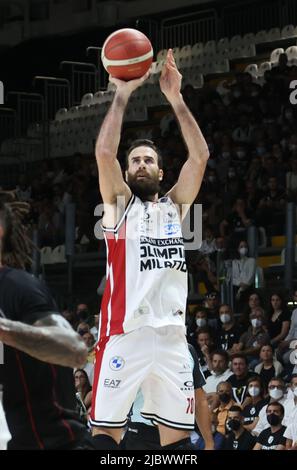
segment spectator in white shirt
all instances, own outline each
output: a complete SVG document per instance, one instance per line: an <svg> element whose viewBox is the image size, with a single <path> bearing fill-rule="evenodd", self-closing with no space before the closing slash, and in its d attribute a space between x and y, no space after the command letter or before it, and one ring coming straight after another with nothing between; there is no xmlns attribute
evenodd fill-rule
<svg viewBox="0 0 297 470"><path fill-rule="evenodd" d="M228 367L229 357L226 351L220 350L214 350L211 355L211 375L206 379L206 383L203 387L204 391L208 394L208 399L213 398L209 395L216 394L217 385L221 382L225 382L233 373Z"/></svg>
<svg viewBox="0 0 297 470"><path fill-rule="evenodd" d="M255 275L256 269L256 259L248 256L248 246L247 241L241 240L238 247L239 259L232 259L232 283L235 289L236 297L237 301L243 302L244 300L250 292L254 284Z"/></svg>
<svg viewBox="0 0 297 470"><path fill-rule="evenodd" d="M284 404L285 411L285 415L283 425L288 426L294 423L297 423L297 374L293 374L291 378L291 389L292 393L288 396Z"/></svg>
<svg viewBox="0 0 297 470"><path fill-rule="evenodd" d="M281 403L283 407L286 400L285 394L285 390L286 390L284 381L280 378L275 377L271 379L269 383L268 390L270 398L270 403L277 402ZM253 435L258 435L265 429L269 427L269 424L267 420L266 411L268 404L260 410L259 415L259 419L257 424L253 431Z"/></svg>

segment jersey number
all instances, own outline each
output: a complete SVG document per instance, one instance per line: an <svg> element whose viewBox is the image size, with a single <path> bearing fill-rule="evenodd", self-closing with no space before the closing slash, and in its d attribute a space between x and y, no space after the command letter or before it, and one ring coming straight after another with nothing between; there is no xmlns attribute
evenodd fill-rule
<svg viewBox="0 0 297 470"><path fill-rule="evenodd" d="M188 414L193 414L194 412L194 398L187 398L188 404L186 412Z"/></svg>

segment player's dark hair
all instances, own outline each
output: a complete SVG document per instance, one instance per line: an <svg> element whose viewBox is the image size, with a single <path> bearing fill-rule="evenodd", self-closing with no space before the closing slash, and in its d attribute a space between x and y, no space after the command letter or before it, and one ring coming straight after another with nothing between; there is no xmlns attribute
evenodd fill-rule
<svg viewBox="0 0 297 470"><path fill-rule="evenodd" d="M129 163L128 158L131 152L136 148L142 146L150 147L151 148L157 153L158 159L158 163L159 169L163 169L163 160L162 155L160 150L154 143L154 142L148 139L138 139L134 141L133 141L130 146L126 153L126 158L125 165L127 170Z"/></svg>
<svg viewBox="0 0 297 470"><path fill-rule="evenodd" d="M33 244L28 234L28 230L23 223L23 219L30 212L30 207L28 203L17 201L15 193L11 192L0 191L0 223L4 230L4 235L1 248L2 263L9 266L22 269L31 264L32 261L31 256Z"/></svg>

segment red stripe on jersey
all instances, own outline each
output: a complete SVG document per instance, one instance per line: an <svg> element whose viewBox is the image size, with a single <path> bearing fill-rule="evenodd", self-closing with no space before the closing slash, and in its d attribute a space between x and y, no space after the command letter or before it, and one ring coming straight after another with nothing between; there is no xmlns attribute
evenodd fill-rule
<svg viewBox="0 0 297 470"><path fill-rule="evenodd" d="M118 238L116 242L116 248L114 251L112 259L113 279L114 285L111 300L111 314L110 335L120 334L124 333L123 327L126 311L126 221L120 228L118 234Z"/></svg>
<svg viewBox="0 0 297 470"><path fill-rule="evenodd" d="M104 293L102 298L101 309L101 325L99 334L99 338L105 337L107 333L108 317L108 307L111 297L111 292L110 275L109 273L107 278ZM108 249L108 256L107 263L110 269L112 261L113 253L115 249L116 245L115 235L112 233L108 233L104 236L106 236L106 241Z"/></svg>
<svg viewBox="0 0 297 470"><path fill-rule="evenodd" d="M100 339L98 344L96 348L96 356L94 368L94 377L92 391L92 401L91 412L90 416L92 420L96 420L95 412L96 404L96 400L101 398L97 395L97 391L99 380L102 365L103 357L106 347L106 345L110 338L109 337L105 337Z"/></svg>

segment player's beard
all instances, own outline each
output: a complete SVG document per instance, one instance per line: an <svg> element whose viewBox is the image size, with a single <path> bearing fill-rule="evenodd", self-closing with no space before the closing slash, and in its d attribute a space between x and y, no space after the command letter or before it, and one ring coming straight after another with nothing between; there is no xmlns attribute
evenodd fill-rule
<svg viewBox="0 0 297 470"><path fill-rule="evenodd" d="M159 175L148 176L144 179L137 179L138 174L132 175L128 172L128 180L127 182L133 194L137 196L142 200L148 200L160 191L160 186Z"/></svg>

